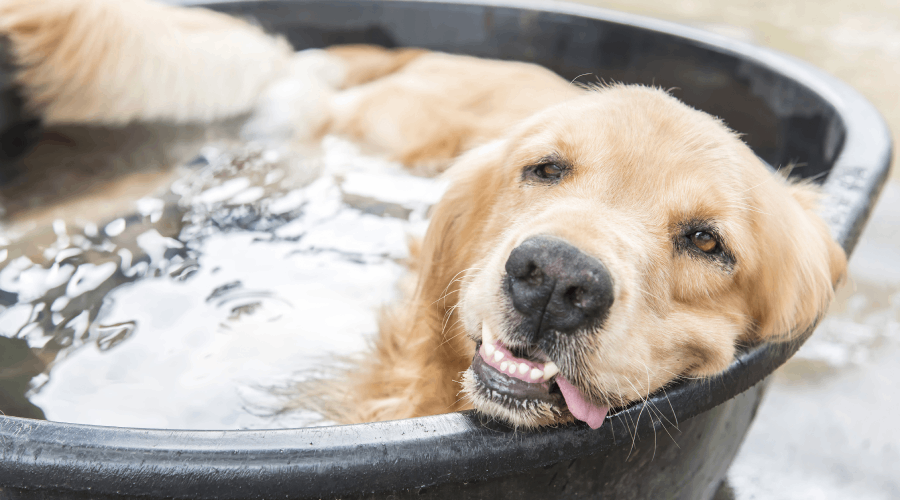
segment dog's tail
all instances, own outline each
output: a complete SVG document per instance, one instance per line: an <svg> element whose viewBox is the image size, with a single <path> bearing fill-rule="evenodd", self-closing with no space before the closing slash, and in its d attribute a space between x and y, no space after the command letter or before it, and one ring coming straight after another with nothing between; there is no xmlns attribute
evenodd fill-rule
<svg viewBox="0 0 900 500"><path fill-rule="evenodd" d="M251 110L263 88L283 71L292 54L290 46L283 40L266 35L262 30L234 18L202 9L173 7L142 0L0 0L0 34L10 41L13 62L18 67L17 80L29 110L38 114L46 124L79 123L87 122L110 125L123 125L133 121L204 122L242 114Z"/></svg>

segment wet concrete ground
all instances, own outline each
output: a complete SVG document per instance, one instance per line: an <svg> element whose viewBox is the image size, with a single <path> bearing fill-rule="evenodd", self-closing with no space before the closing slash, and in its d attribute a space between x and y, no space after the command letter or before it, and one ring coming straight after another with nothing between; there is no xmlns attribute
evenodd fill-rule
<svg viewBox="0 0 900 500"><path fill-rule="evenodd" d="M900 431L893 421L900 407L896 385L900 377L900 189L896 168L851 260L850 275L827 319L800 352L773 376L765 400L739 454L731 468L728 481L717 498L745 500L816 499L900 499ZM895 145L900 139L900 103L895 86L900 74L900 1L784 0L680 0L672 3L649 0L580 0L585 3L684 23L783 51L806 60L851 84L875 104L893 129Z"/></svg>

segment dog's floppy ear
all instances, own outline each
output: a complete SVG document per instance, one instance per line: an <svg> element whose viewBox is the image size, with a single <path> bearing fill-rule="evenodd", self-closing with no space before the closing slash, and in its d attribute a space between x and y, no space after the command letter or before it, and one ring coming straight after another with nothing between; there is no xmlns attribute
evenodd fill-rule
<svg viewBox="0 0 900 500"><path fill-rule="evenodd" d="M809 330L825 313L834 296L834 288L843 277L846 270L846 256L843 250L833 239L826 224L816 213L820 193L816 187L806 182L794 182L776 178L784 189L765 190L767 199L760 205L766 213L761 214L756 234L757 259L753 276L749 276L751 312L756 322L755 334L759 340L774 341L789 341Z"/></svg>
<svg viewBox="0 0 900 500"><path fill-rule="evenodd" d="M451 282L461 272L471 267L479 255L485 254L479 250L490 238L486 238L487 223L505 183L510 180L504 178L502 166L507 141L497 140L474 149L461 156L445 174L445 179L449 181L449 188L439 203L433 207L429 226L421 250L421 271L418 294L433 295L433 291L422 288L439 287L446 293L455 287Z"/></svg>
<svg viewBox="0 0 900 500"><path fill-rule="evenodd" d="M448 381L457 379L474 355L474 345L467 336L454 333L456 301L462 272L470 268L483 240L481 236L495 201L499 177L495 161L502 158L492 147L483 147L471 151L459 159L448 172L450 186L442 199L433 209L429 227L422 245L411 249L411 267L418 275L417 285L411 299L383 310L379 325L380 332L370 355L354 369L343 374L342 387L349 387L350 396L336 400L330 386L312 394L322 401L317 406L344 423L402 418L460 410L467 405L452 391L447 390Z"/></svg>
<svg viewBox="0 0 900 500"><path fill-rule="evenodd" d="M450 185L446 194L433 210L431 223L422 244L411 247L411 270L419 275L415 291L409 301L400 301L383 310L379 323L379 333L369 354L345 370L338 369L333 378L301 384L297 406L312 409L335 421L350 423L403 418L461 410L468 404L457 397L455 390L448 390L448 382L457 379L474 355L474 345L466 335L445 334L455 325L453 303L460 294L451 292L460 285L455 275L471 266L471 259L479 253L475 246L481 243L485 225L494 204L501 177L496 167L503 156L494 147L483 147L471 151L458 160L448 172Z"/></svg>

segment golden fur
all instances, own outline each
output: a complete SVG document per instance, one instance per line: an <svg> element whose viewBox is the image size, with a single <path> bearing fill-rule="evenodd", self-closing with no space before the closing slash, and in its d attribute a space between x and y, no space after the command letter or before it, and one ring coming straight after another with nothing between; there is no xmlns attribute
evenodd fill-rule
<svg viewBox="0 0 900 500"><path fill-rule="evenodd" d="M290 46L283 40L266 36L260 30L233 18L207 10L179 8L142 0L1 0L0 5L0 31L12 41L14 60L20 68L19 79L31 109L39 113L45 124L76 123L123 125L133 121L162 120L180 122L216 120L250 111L262 89L283 70L291 56Z"/></svg>
<svg viewBox="0 0 900 500"><path fill-rule="evenodd" d="M729 367L739 344L788 341L810 329L826 309L845 267L845 255L816 214L816 188L772 174L735 133L713 117L684 105L659 89L620 85L591 89L577 87L538 66L407 49L391 51L361 45L288 55L285 44L244 23L198 9L184 10L133 0L1 0L0 31L13 40L21 81L31 107L51 122L123 124L135 120L209 121L252 111L244 132L253 137L285 131L297 141L339 133L427 175L445 170L451 187L434 210L426 237L415 245L405 297L384 311L372 352L331 378L305 385L299 406L318 408L327 418L346 423L413 417L473 407L518 426L533 427L572 420L564 406L509 407L480 392L469 368L485 323L505 345L524 346L504 287L504 265L512 250L533 235L555 236L603 263L613 277L615 299L603 324L584 332L555 359L561 374L595 404L616 407L635 401L681 377L709 377ZM719 252L712 255L691 246L690 233L702 230L716 235ZM565 173L548 183L533 176L534 169L549 162ZM174 55L162 32L185 45ZM236 34L240 41L217 46ZM149 61L165 71L149 71Z"/></svg>

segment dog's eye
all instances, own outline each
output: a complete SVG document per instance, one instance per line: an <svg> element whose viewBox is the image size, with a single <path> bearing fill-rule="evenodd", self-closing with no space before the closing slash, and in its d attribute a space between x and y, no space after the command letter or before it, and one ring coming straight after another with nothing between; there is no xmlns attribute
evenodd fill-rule
<svg viewBox="0 0 900 500"><path fill-rule="evenodd" d="M562 170L557 164L553 163L549 163L542 165L538 165L536 172L539 176L543 177L546 179L552 179L557 178L562 174Z"/></svg>
<svg viewBox="0 0 900 500"><path fill-rule="evenodd" d="M691 242L700 250L708 254L713 253L719 248L718 242L714 236L710 233L705 231L697 231L690 235Z"/></svg>
<svg viewBox="0 0 900 500"><path fill-rule="evenodd" d="M680 231L675 235L674 248L676 252L680 251L688 257L702 257L702 261L717 263L725 273L732 273L736 262L735 257L723 242L723 236L714 228L716 227L711 221L705 220L686 221L680 227Z"/></svg>
<svg viewBox="0 0 900 500"><path fill-rule="evenodd" d="M527 183L534 184L554 185L559 183L573 171L572 165L568 161L557 154L553 153L546 156L529 165L525 166L522 172L522 180Z"/></svg>
<svg viewBox="0 0 900 500"><path fill-rule="evenodd" d="M562 174L562 168L556 164L552 163L545 164L539 165L535 168L535 173L540 177L546 179L558 179Z"/></svg>

